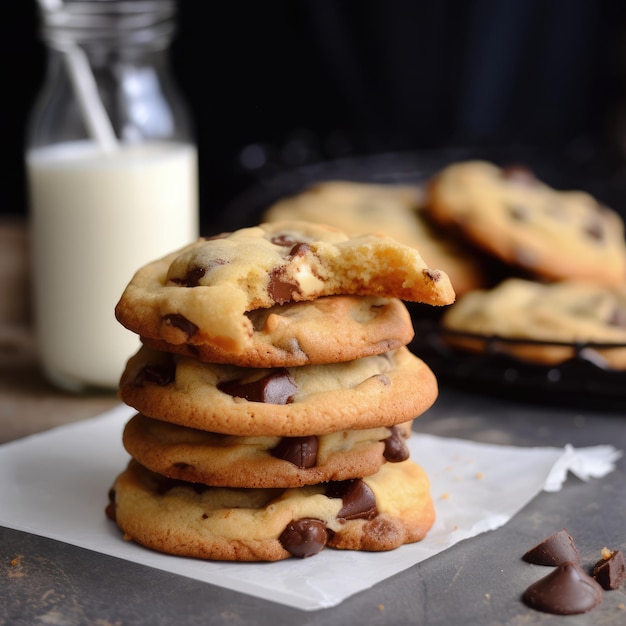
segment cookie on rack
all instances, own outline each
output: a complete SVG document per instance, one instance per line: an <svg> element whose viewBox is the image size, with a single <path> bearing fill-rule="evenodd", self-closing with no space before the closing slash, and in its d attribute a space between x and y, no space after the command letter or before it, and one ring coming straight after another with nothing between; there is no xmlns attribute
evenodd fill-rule
<svg viewBox="0 0 626 626"><path fill-rule="evenodd" d="M203 559L238 561L276 561L294 557L311 557L327 546L339 549L377 551L392 550L404 544L420 541L432 526L435 514L428 479L422 468L411 460L385 465L374 475L353 480L333 482L290 489L239 489L207 486L168 479L151 472L132 459L128 466L116 479L110 491L110 504L106 511L128 539L155 550L172 554Z"/></svg>
<svg viewBox="0 0 626 626"><path fill-rule="evenodd" d="M400 242L418 249L422 257L432 266L443 269L449 276L457 295L486 285L486 269L475 250L469 247L452 233L439 231L427 217L425 210L425 191L420 185L371 183L342 180L330 180L316 183L291 196L278 200L265 211L263 219L268 222L291 220L301 220L331 225L351 234L364 234L372 232L383 232Z"/></svg>
<svg viewBox="0 0 626 626"><path fill-rule="evenodd" d="M310 301L323 296L354 295L394 298L443 306L454 301L455 294L448 276L443 271L429 267L416 249L379 234L353 237L328 226L303 222L277 222L243 229L212 239L202 239L145 266L137 271L124 291L115 309L117 319L125 327L143 337L160 340L168 344L215 345L221 350L235 355L246 350L254 331L248 312L297 301Z"/></svg>
<svg viewBox="0 0 626 626"><path fill-rule="evenodd" d="M414 331L410 315L404 303L400 299L362 296L326 296L310 301L288 303L267 308L257 309L245 314L251 324L251 332L246 339L241 350L235 354L220 345L204 342L204 332L193 333L184 343L169 343L161 338L142 337L143 343L153 349L174 352L209 362L261 367L291 366L346 361L381 353L406 345L413 339Z"/></svg>
<svg viewBox="0 0 626 626"><path fill-rule="evenodd" d="M406 441L411 435L411 421L396 426L346 431L303 437L275 437L265 436L247 437L218 434L185 427L136 414L126 425L123 435L124 446L128 453L143 466L158 474L174 479L217 486L252 488L294 487L366 476L376 473L385 462L402 462L410 456Z"/></svg>
<svg viewBox="0 0 626 626"><path fill-rule="evenodd" d="M497 348L529 361L546 364L556 364L574 357L584 344L613 344L592 346L585 349L590 357L595 356L598 363L614 369L626 369L626 286L617 288L577 281L564 281L553 283L543 283L511 277L490 290L480 290L465 295L446 311L441 320L442 329L456 333L446 336L446 342L472 350L484 351L494 336L516 341L499 342ZM475 334L475 337L463 336L463 333Z"/></svg>
<svg viewBox="0 0 626 626"><path fill-rule="evenodd" d="M433 219L445 227L454 227L473 244L509 265L525 271L532 277L544 280L585 279L608 285L620 285L626 281L626 249L623 220L618 213L604 206L588 193L581 191L557 191L541 181L528 169L521 167L501 168L486 161L465 161L452 164L440 171L429 183L427 209Z"/></svg>
<svg viewBox="0 0 626 626"><path fill-rule="evenodd" d="M175 354L150 350L144 346L128 360L120 381L119 394L124 402L149 417L205 431L244 436L267 436L294 437L325 434L340 431L391 426L411 420L421 414L434 403L438 393L437 381L431 369L405 347L392 351L347 362L282 368L247 368L224 364L213 364Z"/></svg>

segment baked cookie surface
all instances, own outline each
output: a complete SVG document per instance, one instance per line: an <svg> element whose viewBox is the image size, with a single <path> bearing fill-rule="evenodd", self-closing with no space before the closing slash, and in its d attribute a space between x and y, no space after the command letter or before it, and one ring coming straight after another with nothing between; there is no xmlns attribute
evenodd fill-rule
<svg viewBox="0 0 626 626"><path fill-rule="evenodd" d="M435 515L427 476L419 465L408 460L400 463L386 464L374 475L352 481L341 481L292 489L233 489L173 481L151 472L134 461L116 478L110 493L111 504L106 511L127 537L148 548L167 553L204 559L243 561L276 561L294 556L303 557L313 556L327 546L340 549L377 551L392 550L404 544L421 540L432 526Z"/></svg>
<svg viewBox="0 0 626 626"><path fill-rule="evenodd" d="M465 295L446 311L441 320L443 329L479 334L488 337L496 336L513 339L574 344L569 346L502 343L499 348L530 360L545 363L558 363L574 356L576 350L575 343L623 344L625 347L593 348L611 368L626 369L626 287L614 288L575 281L566 281L545 284L511 277L491 290L478 291ZM471 349L485 350L485 342L474 339L449 337L449 341Z"/></svg>
<svg viewBox="0 0 626 626"><path fill-rule="evenodd" d="M120 323L140 336L162 340L170 344L190 343L195 335L202 336L198 343L215 345L222 350L236 354L244 350L254 332L252 321L245 315L252 310L297 301L306 301L329 295L354 295L375 296L444 305L454 301L454 291L445 272L428 267L416 250L387 237L375 234L352 237L337 229L307 222L277 222L239 230L217 238L199 240L141 268L135 273L116 306L115 313Z"/></svg>
<svg viewBox="0 0 626 626"><path fill-rule="evenodd" d="M240 352L234 353L206 340L206 334L199 330L182 343L170 343L158 338L142 337L144 345L157 350L175 352L209 362L261 367L290 366L345 361L380 353L406 345L413 339L414 331L409 313L402 300L362 296L327 296L304 302L293 302L247 312L246 316L250 322L252 331L244 340Z"/></svg>
<svg viewBox="0 0 626 626"><path fill-rule="evenodd" d="M301 220L331 225L354 235L376 232L384 232L399 242L418 249L423 259L431 266L443 269L450 278L457 296L469 290L485 286L484 276L485 272L476 255L451 234L438 232L426 217L424 189L417 185L380 184L339 180L333 180L316 183L296 194L278 201L268 208L263 217L266 222Z"/></svg>
<svg viewBox="0 0 626 626"><path fill-rule="evenodd" d="M171 353L153 351L144 346L129 361L121 378L119 392L121 399L141 413L150 417L205 431L245 436L298 436L319 435L338 431L391 426L412 420L432 405L438 394L437 381L429 367L405 347L382 354L340 363L282 368L245 368L224 364L212 364Z"/></svg>
<svg viewBox="0 0 626 626"><path fill-rule="evenodd" d="M619 285L626 281L626 250L623 221L616 212L602 205L589 194L581 191L557 191L537 179L531 171L518 167L500 168L493 164L481 161L468 161L453 164L445 168L431 180L428 189L428 212L434 220L447 227L453 226L477 246L507 264L523 269L535 277L552 280L571 279L590 279L604 284Z"/></svg>
<svg viewBox="0 0 626 626"><path fill-rule="evenodd" d="M175 479L215 486L263 488L294 487L366 476L376 473L383 463L404 461L410 456L406 442L411 433L411 422L388 428L384 427L340 432L304 437L245 437L219 434L188 428L138 415L129 420L124 430L123 443L128 453L143 466L158 474Z"/></svg>

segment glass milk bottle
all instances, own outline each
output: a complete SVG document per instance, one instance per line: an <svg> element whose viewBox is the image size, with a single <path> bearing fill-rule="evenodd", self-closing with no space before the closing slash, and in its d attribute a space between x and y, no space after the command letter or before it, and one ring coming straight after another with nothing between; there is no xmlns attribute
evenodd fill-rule
<svg viewBox="0 0 626 626"><path fill-rule="evenodd" d="M128 357L139 347L139 338L116 322L113 308L138 267L186 244L198 237L197 154L187 113L174 84L168 64L168 48L175 30L175 4L167 0L41 0L41 32L48 49L47 77L29 123L26 154L30 214L36 338L41 366L48 379L60 387L74 391L116 387Z"/></svg>

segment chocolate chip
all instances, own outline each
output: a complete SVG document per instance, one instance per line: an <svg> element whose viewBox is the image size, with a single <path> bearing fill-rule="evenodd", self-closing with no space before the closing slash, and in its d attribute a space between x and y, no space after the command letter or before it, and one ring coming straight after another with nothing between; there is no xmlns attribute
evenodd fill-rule
<svg viewBox="0 0 626 626"><path fill-rule="evenodd" d="M398 426L393 426L391 429L391 435L384 440L385 446L383 455L386 460L393 463L397 462L401 462L408 459L411 456L402 431Z"/></svg>
<svg viewBox="0 0 626 626"><path fill-rule="evenodd" d="M556 566L568 561L580 564L580 556L573 539L569 534L566 529L562 529L547 538L525 553L522 557L523 561L539 565Z"/></svg>
<svg viewBox="0 0 626 626"><path fill-rule="evenodd" d="M182 315L178 314L170 314L163 316L163 322L167 325L172 326L180 330L186 334L188 338L193 337L198 330L198 327Z"/></svg>
<svg viewBox="0 0 626 626"><path fill-rule="evenodd" d="M270 450L271 454L275 457L289 462L301 469L311 468L315 466L317 462L317 458L319 443L317 436L305 436L301 437L282 437L276 447Z"/></svg>
<svg viewBox="0 0 626 626"><path fill-rule="evenodd" d="M238 380L223 382L217 385L219 390L234 397L239 397L254 402L260 402L272 404L284 405L292 402L295 394L298 390L296 383L286 369L281 368L262 378L251 382L242 382Z"/></svg>
<svg viewBox="0 0 626 626"><path fill-rule="evenodd" d="M438 282L441 278L441 273L439 270L430 268L425 268L427 269L422 270L424 275L434 282Z"/></svg>
<svg viewBox="0 0 626 626"><path fill-rule="evenodd" d="M194 287L198 286L201 278L203 278L206 272L206 268L202 267L190 268L184 278L172 278L170 282L187 287Z"/></svg>
<svg viewBox="0 0 626 626"><path fill-rule="evenodd" d="M522 222L527 221L529 217L529 213L527 207L519 204L513 205L507 205L508 215L515 221Z"/></svg>
<svg viewBox="0 0 626 626"><path fill-rule="evenodd" d="M284 266L282 266L272 271L269 276L268 289L267 287L268 293L274 302L278 304L284 304L291 301L294 293L299 293L299 285L296 283L291 281L286 278L286 270Z"/></svg>
<svg viewBox="0 0 626 626"><path fill-rule="evenodd" d="M599 583L583 571L579 565L569 561L559 565L548 575L529 586L522 596L523 601L532 608L549 613L563 615L581 614L589 611L601 602L603 598L603 590Z"/></svg>
<svg viewBox="0 0 626 626"><path fill-rule="evenodd" d="M334 498L342 498L343 505L337 517L342 520L364 519L369 520L373 518L378 514L375 496L370 487L362 479L352 479L354 480L336 481L329 482L326 491L327 497Z"/></svg>
<svg viewBox="0 0 626 626"><path fill-rule="evenodd" d="M198 494L202 494L211 487L200 483L193 483L182 480L170 478L158 475L155 488L157 493L161 495L164 494L171 489L178 487L183 487L190 488Z"/></svg>
<svg viewBox="0 0 626 626"><path fill-rule="evenodd" d="M168 356L165 361L157 363L148 363L141 368L135 380L135 386L142 386L146 383L155 384L159 386L166 386L170 384L175 380L176 366L173 358Z"/></svg>
<svg viewBox="0 0 626 626"><path fill-rule="evenodd" d="M606 237L604 222L598 216L589 220L585 226L584 231L589 237L598 241L603 241Z"/></svg>
<svg viewBox="0 0 626 626"><path fill-rule="evenodd" d="M283 247L292 247L298 243L296 239L292 235L285 233L280 234L273 235L270 240L272 244L277 245Z"/></svg>
<svg viewBox="0 0 626 626"><path fill-rule="evenodd" d="M610 325L619 327L626 328L626 309L622 307L615 307L613 312L608 321Z"/></svg>
<svg viewBox="0 0 626 626"><path fill-rule="evenodd" d="M606 590L616 590L621 586L626 578L626 565L623 554L619 550L611 552L609 558L603 558L596 563L592 570L592 577Z"/></svg>
<svg viewBox="0 0 626 626"><path fill-rule="evenodd" d="M105 514L107 518L113 521L116 521L116 504L115 500L116 498L116 494L115 489L111 488L108 493L108 503L105 509Z"/></svg>
<svg viewBox="0 0 626 626"><path fill-rule="evenodd" d="M308 243L298 242L292 248L289 253L291 257L304 256L312 251Z"/></svg>
<svg viewBox="0 0 626 626"><path fill-rule="evenodd" d="M304 558L317 554L325 547L328 537L325 525L322 521L311 518L303 518L289 523L278 539L281 544L292 556Z"/></svg>

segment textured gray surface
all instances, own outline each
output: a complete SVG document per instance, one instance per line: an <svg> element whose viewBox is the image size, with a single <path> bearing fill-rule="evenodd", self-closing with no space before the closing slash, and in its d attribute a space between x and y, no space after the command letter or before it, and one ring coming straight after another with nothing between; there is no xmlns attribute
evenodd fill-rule
<svg viewBox="0 0 626 626"><path fill-rule="evenodd" d="M626 549L626 461L621 458L617 470L603 479L583 482L571 476L560 493L541 494L504 527L460 543L445 552L344 601L337 607L311 612L304 612L25 533L0 528L0 624L15 626L41 624L111 626L176 624L271 625L296 623L302 625L372 624L383 625L424 624L430 625L563 624L626 624L626 593L622 590L607 592L601 605L585 615L563 617L540 613L526 607L519 598L527 586L550 570L523 562L520 557L530 547L565 526L577 543L584 565L594 564L602 547ZM609 443L626 450L626 413L550 408L488 398L442 388L436 405L416 422L415 430L494 443L526 445L584 446Z"/></svg>

